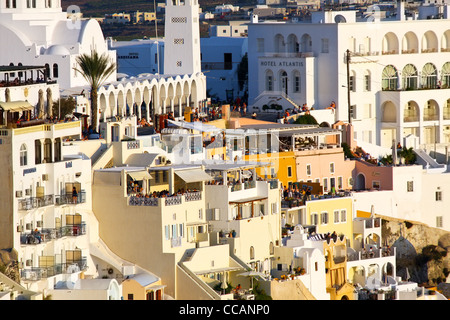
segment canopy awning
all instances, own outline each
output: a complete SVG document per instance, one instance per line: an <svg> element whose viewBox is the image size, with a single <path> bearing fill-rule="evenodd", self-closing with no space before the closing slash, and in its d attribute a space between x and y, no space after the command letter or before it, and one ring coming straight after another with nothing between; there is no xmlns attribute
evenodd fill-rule
<svg viewBox="0 0 450 320"><path fill-rule="evenodd" d="M137 171L133 172L127 172L128 175L135 180L139 180L140 181L144 179L152 179L153 177L146 171Z"/></svg>
<svg viewBox="0 0 450 320"><path fill-rule="evenodd" d="M213 177L212 177L201 169L191 169L193 170L175 171L175 174L178 176L187 183L197 182L208 181L213 180Z"/></svg>
<svg viewBox="0 0 450 320"><path fill-rule="evenodd" d="M18 112L20 111L31 110L35 108L28 102L26 101L11 101L9 102L0 102L0 108L4 111Z"/></svg>
<svg viewBox="0 0 450 320"><path fill-rule="evenodd" d="M229 201L229 204L241 204L254 202L259 201L265 200L268 198L266 197L248 197L250 198L246 198L238 200L233 201Z"/></svg>

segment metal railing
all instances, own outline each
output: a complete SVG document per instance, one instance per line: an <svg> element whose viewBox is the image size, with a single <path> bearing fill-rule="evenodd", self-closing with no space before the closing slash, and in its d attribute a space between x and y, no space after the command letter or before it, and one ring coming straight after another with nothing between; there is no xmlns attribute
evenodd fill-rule
<svg viewBox="0 0 450 320"><path fill-rule="evenodd" d="M32 197L21 199L18 200L19 211L20 210L29 210L46 206L54 204L54 196L52 195L46 195L42 197Z"/></svg>
<svg viewBox="0 0 450 320"><path fill-rule="evenodd" d="M87 259L88 258L84 257L80 260L74 261L64 263L56 264L52 266L44 267L34 267L26 268L21 270L21 279L29 281L36 281L58 275L59 274L68 274L86 270L87 268Z"/></svg>
<svg viewBox="0 0 450 320"><path fill-rule="evenodd" d="M82 191L78 192L77 199L78 200L74 201L71 193L69 194L55 195L55 204L57 205L70 204L76 204L85 203L86 201L86 193L84 190L80 190Z"/></svg>
<svg viewBox="0 0 450 320"><path fill-rule="evenodd" d="M20 234L20 240L21 244L33 244L45 243L55 239L58 239L65 236L80 236L86 234L86 223L84 222L80 224L68 225L58 228L42 228L40 232L37 234L34 232L24 232Z"/></svg>

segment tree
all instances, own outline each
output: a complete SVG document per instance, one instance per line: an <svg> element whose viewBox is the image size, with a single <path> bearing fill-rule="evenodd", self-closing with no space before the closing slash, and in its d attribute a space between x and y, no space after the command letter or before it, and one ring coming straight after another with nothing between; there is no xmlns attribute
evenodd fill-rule
<svg viewBox="0 0 450 320"><path fill-rule="evenodd" d="M66 115L68 115L72 114L76 106L76 102L74 98L70 96L67 98L61 98L53 103L52 109L52 113L53 115L58 114L59 119L64 119Z"/></svg>
<svg viewBox="0 0 450 320"><path fill-rule="evenodd" d="M297 118L298 119L294 122L297 124L318 124L317 120L311 115L309 114L304 114Z"/></svg>
<svg viewBox="0 0 450 320"><path fill-rule="evenodd" d="M405 162L405 164L414 164L416 161L416 155L414 152L412 147L409 148L403 147L404 148L400 151L399 155L404 158Z"/></svg>
<svg viewBox="0 0 450 320"><path fill-rule="evenodd" d="M109 57L105 54L99 55L96 51L92 51L90 55L86 54L82 54L75 59L79 67L73 69L80 73L88 81L91 87L90 93L91 107L91 111L92 115L91 120L92 129L96 132L97 126L98 109L97 92L99 88L110 75L116 71L116 63L110 61Z"/></svg>

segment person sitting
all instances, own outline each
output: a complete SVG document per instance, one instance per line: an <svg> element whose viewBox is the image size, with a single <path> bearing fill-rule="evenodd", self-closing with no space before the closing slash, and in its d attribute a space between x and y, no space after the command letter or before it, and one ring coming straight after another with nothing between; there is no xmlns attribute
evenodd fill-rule
<svg viewBox="0 0 450 320"><path fill-rule="evenodd" d="M34 236L36 240L37 239L39 242L40 244L42 240L41 235L37 228L36 228L34 232Z"/></svg>

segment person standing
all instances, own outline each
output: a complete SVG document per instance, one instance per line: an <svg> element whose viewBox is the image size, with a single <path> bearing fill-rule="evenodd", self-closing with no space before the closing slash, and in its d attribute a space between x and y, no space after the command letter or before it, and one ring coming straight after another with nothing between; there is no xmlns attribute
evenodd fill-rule
<svg viewBox="0 0 450 320"><path fill-rule="evenodd" d="M73 186L72 195L72 197L73 203L77 203L77 200L78 196L77 191L75 186Z"/></svg>

